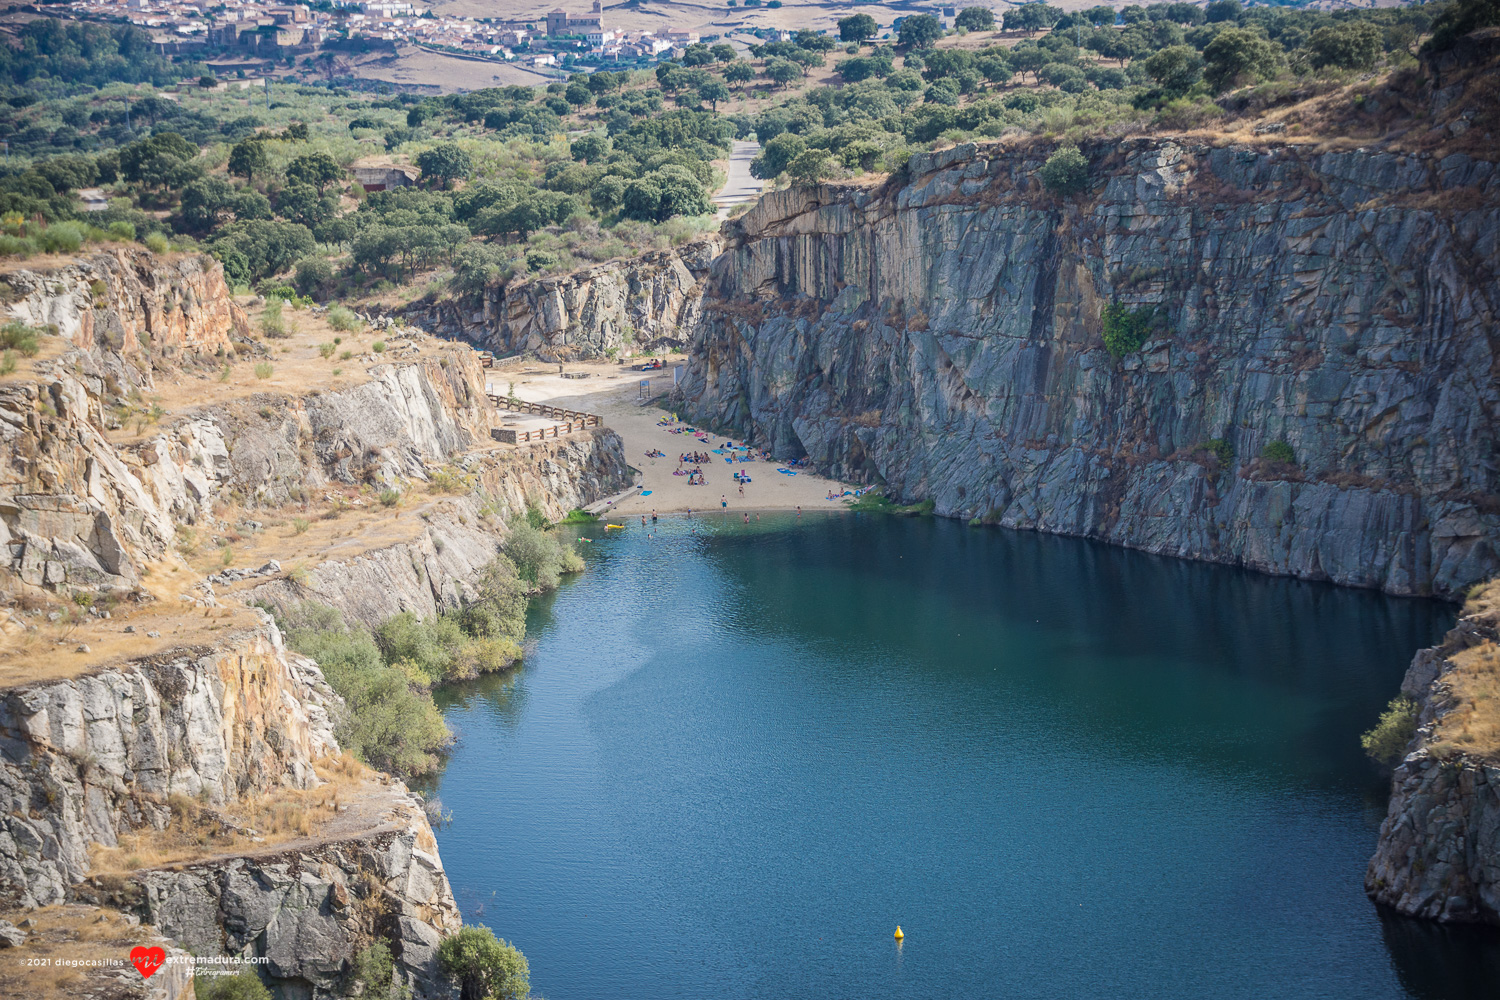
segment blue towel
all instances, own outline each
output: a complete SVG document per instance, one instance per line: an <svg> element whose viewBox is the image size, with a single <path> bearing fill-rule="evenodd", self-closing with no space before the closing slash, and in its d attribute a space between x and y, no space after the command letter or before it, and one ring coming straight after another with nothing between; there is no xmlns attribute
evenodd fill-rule
<svg viewBox="0 0 1500 1000"><path fill-rule="evenodd" d="M648 496L652 494L653 490L643 490L640 495L643 496Z"/></svg>

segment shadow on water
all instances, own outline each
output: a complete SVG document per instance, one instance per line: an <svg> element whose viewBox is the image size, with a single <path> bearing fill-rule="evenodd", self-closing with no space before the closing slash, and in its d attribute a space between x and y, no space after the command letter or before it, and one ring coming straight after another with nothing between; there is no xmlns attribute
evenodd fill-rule
<svg viewBox="0 0 1500 1000"><path fill-rule="evenodd" d="M1500 931L1493 927L1441 925L1402 916L1382 907L1378 911L1383 937L1394 968L1403 986L1415 1000L1493 1000L1500 992Z"/></svg>
<svg viewBox="0 0 1500 1000"><path fill-rule="evenodd" d="M736 609L723 615L726 625L799 645L811 643L831 652L829 669L849 668L848 650L897 651L932 683L971 686L982 674L997 673L1011 682L996 695L1019 691L1066 716L1073 732L1093 732L1142 754L1184 753L1226 771L1246 769L1293 777L1296 783L1360 787L1383 815L1386 781L1363 756L1357 740L1395 693L1413 650L1436 642L1453 621L1455 606L1170 559L1058 536L971 527L947 520L857 517L824 518L751 534L717 533L711 543L734 587Z"/></svg>

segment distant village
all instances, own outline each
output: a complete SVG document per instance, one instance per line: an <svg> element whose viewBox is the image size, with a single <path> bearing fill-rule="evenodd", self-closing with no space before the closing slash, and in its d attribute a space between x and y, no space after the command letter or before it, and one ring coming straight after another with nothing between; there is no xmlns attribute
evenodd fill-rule
<svg viewBox="0 0 1500 1000"><path fill-rule="evenodd" d="M323 48L363 51L372 48L409 45L515 63L544 71L567 64L640 63L679 55L689 44L717 39L684 30L620 31L607 29L599 0L594 0L590 12L574 14L556 8L543 19L511 20L465 18L445 15L398 0L341 3L326 12L305 6L234 0L212 3L188 3L175 0L75 0L48 10L69 12L83 20L126 20L151 32L166 53L204 57L216 53L283 60L309 55ZM761 32L773 37L790 35L785 32Z"/></svg>

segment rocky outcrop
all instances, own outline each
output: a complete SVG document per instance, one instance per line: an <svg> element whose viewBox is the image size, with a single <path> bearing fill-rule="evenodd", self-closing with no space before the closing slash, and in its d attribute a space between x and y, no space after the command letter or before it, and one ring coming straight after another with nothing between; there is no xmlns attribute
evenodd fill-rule
<svg viewBox="0 0 1500 1000"><path fill-rule="evenodd" d="M624 487L631 480L619 437L612 432L594 431L536 445L519 452L503 452L465 460L457 467L476 481L475 493L443 499L424 513L420 533L410 540L382 546L350 558L330 558L296 577L278 576L243 593L246 600L281 608L308 600L338 608L349 621L359 621L372 628L398 613L413 612L422 617L456 609L477 596L472 583L497 556L507 517L535 504L552 521Z"/></svg>
<svg viewBox="0 0 1500 1000"><path fill-rule="evenodd" d="M479 294L447 302L415 304L404 311L407 318L437 334L462 337L501 354L532 352L545 361L596 358L613 351L682 349L699 316L703 279L722 242L716 235L672 249L648 253L636 258L610 262L567 275L489 287Z"/></svg>
<svg viewBox="0 0 1500 1000"><path fill-rule="evenodd" d="M712 267L683 394L693 419L735 431L787 458L808 456L816 467L841 478L880 483L902 501L932 499L939 514L1099 539L1148 551L1409 594L1450 594L1500 569L1494 326L1500 305L1500 173L1491 161L1353 150L1319 153L1300 146L1213 146L1145 139L1089 148L1091 188L1073 200L1049 196L1035 178L1048 150L974 144L912 157L907 175L882 186L825 186L776 192L727 228L728 246ZM1106 348L1104 310L1113 304L1122 338Z"/></svg>
<svg viewBox="0 0 1500 1000"><path fill-rule="evenodd" d="M317 783L311 763L337 749L328 712L336 699L312 661L287 656L275 627L266 616L260 628L226 639L218 650L183 651L72 679L32 684L0 691L0 898L19 906L55 905L89 872L89 845L114 846L124 831L164 828L170 817L167 798L177 794L216 804L283 786L306 787Z"/></svg>
<svg viewBox="0 0 1500 1000"><path fill-rule="evenodd" d="M462 921L427 821L414 797L399 787L387 828L302 849L138 873L123 886L99 893L104 899L135 909L150 923L195 954L266 957L262 970L279 986L283 997L311 998L343 985L355 956L375 939L389 943L401 979L424 997L448 996L448 985L436 959L441 938L460 929Z"/></svg>
<svg viewBox="0 0 1500 1000"><path fill-rule="evenodd" d="M1496 627L1500 620L1493 602L1472 602L1440 646L1416 653L1401 691L1421 704L1411 749L1394 771L1388 814L1381 827L1377 850L1366 873L1366 889L1373 899L1404 914L1447 922L1479 922L1500 925L1500 765L1493 748L1481 749L1474 730L1493 730L1494 707L1488 698L1470 701L1471 676L1492 677L1500 654ZM1481 726L1472 725L1471 711L1481 712Z"/></svg>
<svg viewBox="0 0 1500 1000"><path fill-rule="evenodd" d="M131 244L83 255L60 268L44 270L23 269L7 274L4 280L11 288L5 308L13 318L37 327L52 327L74 346L93 355L112 377L126 377L130 384L149 384L150 372L156 365L178 366L187 361L230 351L232 338L242 339L249 333L246 318L230 296L219 262L199 254L157 255Z"/></svg>

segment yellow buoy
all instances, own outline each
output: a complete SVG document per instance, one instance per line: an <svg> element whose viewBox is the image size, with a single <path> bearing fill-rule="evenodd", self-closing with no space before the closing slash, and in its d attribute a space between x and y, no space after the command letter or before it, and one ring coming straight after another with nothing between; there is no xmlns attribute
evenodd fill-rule
<svg viewBox="0 0 1500 1000"><path fill-rule="evenodd" d="M904 934L899 924L895 931L894 937L897 941L904 939Z"/></svg>

